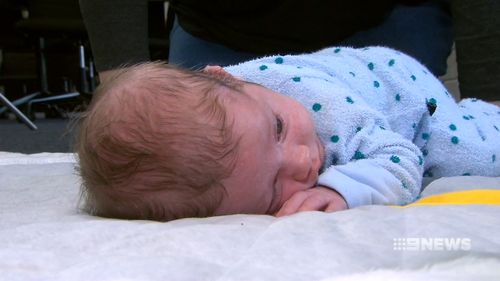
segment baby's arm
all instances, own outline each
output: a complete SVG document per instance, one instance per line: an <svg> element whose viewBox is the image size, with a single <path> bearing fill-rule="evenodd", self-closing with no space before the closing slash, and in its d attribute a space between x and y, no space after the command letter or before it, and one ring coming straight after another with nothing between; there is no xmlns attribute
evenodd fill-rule
<svg viewBox="0 0 500 281"><path fill-rule="evenodd" d="M297 192L294 194L287 200L276 214L277 217L289 215L304 211L316 211L333 212L347 209L347 204L343 197L339 193L332 189L321 186L316 186L316 187L302 191Z"/></svg>
<svg viewBox="0 0 500 281"><path fill-rule="evenodd" d="M305 211L317 211L334 212L363 205L382 204L393 204L400 205L408 203L414 200L420 191L423 163L423 157L420 151L413 143L396 133L382 128L373 122L371 126L365 126L366 132L359 132L346 142L350 144L355 144L355 149L351 146L348 150L354 151L350 156L348 152L343 157L353 158L345 164L333 165L320 175L317 186L294 194L287 200L275 215L279 217Z"/></svg>
<svg viewBox="0 0 500 281"><path fill-rule="evenodd" d="M365 127L366 132L360 132L348 140L350 154L344 155L352 160L331 166L319 176L318 184L332 188L342 195L345 199L349 208L365 205L378 204L394 204L401 205L409 203L415 200L420 191L424 159L419 149L410 141L398 134L382 128L374 124L370 127Z"/></svg>

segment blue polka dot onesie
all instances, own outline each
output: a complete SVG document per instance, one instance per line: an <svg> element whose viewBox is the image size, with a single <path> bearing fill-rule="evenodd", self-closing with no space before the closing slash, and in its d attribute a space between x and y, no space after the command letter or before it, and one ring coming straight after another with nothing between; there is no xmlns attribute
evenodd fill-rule
<svg viewBox="0 0 500 281"><path fill-rule="evenodd" d="M467 175L500 176L500 107L475 99L467 99L457 104L440 82L422 65L413 58L391 49L380 47L357 49L343 48L329 48L310 54L265 57L225 68L227 71L248 81L260 84L274 91L292 97L309 109L314 119L317 131L326 149L326 159L317 184L335 189L345 198L350 208L371 204L406 204L414 201L427 183L439 177Z"/></svg>

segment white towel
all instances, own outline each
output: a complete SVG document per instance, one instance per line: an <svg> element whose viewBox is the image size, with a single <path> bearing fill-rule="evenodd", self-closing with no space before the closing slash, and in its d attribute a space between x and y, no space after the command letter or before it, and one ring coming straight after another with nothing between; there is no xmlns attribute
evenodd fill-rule
<svg viewBox="0 0 500 281"><path fill-rule="evenodd" d="M343 195L350 207L371 204L404 204L414 201L421 191L423 174L428 180L444 176L469 175L500 176L500 145L500 121L499 108L476 100L465 101L460 108L440 82L425 67L409 56L388 48L374 47L360 49L333 47L310 54L265 57L226 68L232 74L298 100L311 112L319 135L326 147L327 155L323 171L319 178L319 184L333 188ZM472 155L473 161L464 161Z"/></svg>

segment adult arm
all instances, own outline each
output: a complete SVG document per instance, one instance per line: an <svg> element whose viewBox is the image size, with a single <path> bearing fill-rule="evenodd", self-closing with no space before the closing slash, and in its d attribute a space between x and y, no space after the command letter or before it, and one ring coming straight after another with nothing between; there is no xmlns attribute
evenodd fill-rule
<svg viewBox="0 0 500 281"><path fill-rule="evenodd" d="M455 33L455 39L457 58L458 75L460 91L462 98L472 97L479 98L489 101L500 100L500 60L500 19L498 15L500 14L500 2L496 0L481 0L475 1L457 0L452 2L452 9Z"/></svg>
<svg viewBox="0 0 500 281"><path fill-rule="evenodd" d="M97 71L100 73L123 65L136 63L149 60L148 37L148 5L146 0L80 0L81 13L87 29L96 66Z"/></svg>

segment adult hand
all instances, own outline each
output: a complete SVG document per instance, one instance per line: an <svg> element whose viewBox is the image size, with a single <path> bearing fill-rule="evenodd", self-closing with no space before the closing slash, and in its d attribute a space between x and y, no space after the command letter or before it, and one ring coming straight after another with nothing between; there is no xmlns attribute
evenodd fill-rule
<svg viewBox="0 0 500 281"><path fill-rule="evenodd" d="M347 204L344 198L337 192L333 189L321 186L317 186L303 191L300 191L292 195L283 205L275 215L275 216L279 217L305 211L316 211L333 212L347 209Z"/></svg>

